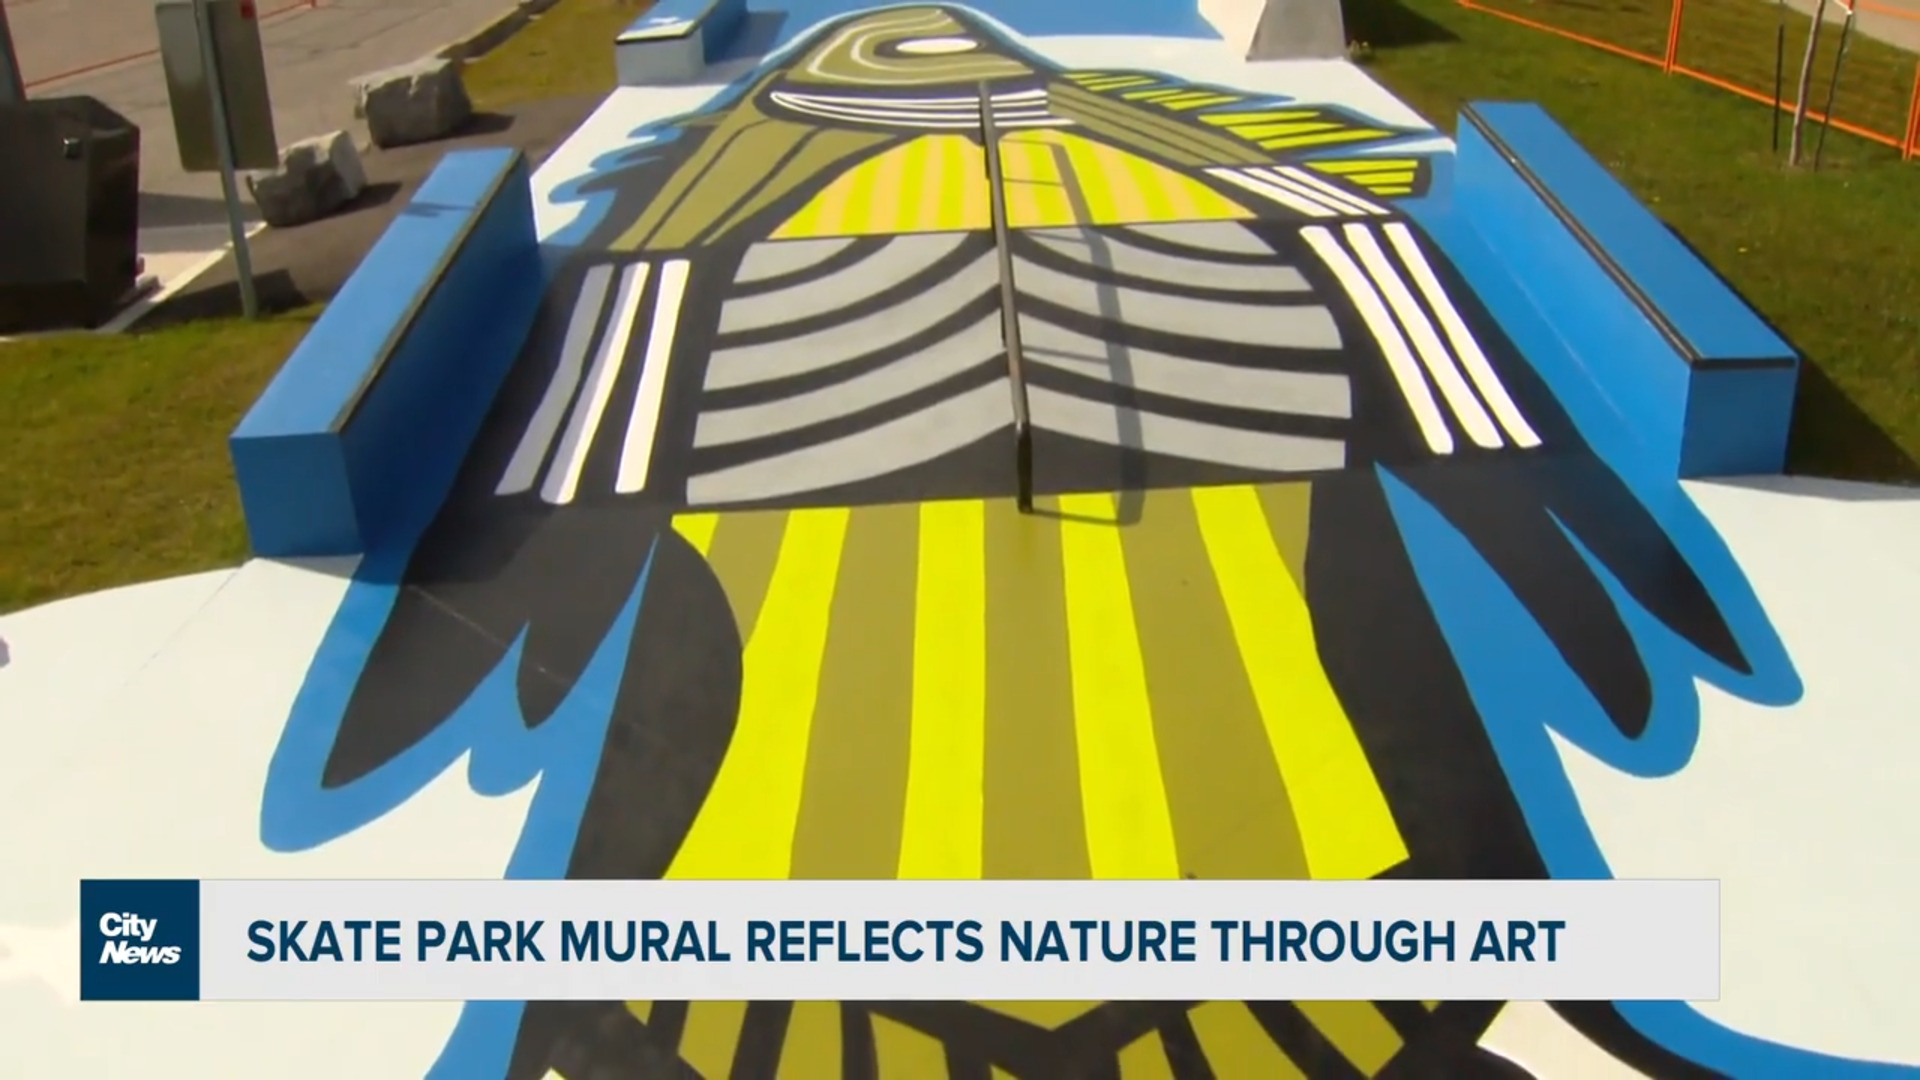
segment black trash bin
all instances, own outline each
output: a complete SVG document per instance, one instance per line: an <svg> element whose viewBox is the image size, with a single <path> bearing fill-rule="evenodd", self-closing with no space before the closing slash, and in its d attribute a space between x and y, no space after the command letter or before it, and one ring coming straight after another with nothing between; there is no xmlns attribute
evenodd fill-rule
<svg viewBox="0 0 1920 1080"><path fill-rule="evenodd" d="M0 334L94 326L104 323L132 293L140 273L138 250L140 132L136 125L92 97L75 96L0 104L0 223Z"/></svg>

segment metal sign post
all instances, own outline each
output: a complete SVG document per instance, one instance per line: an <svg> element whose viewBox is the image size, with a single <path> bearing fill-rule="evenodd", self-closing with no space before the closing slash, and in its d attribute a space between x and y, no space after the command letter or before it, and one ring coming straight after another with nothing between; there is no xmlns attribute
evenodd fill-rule
<svg viewBox="0 0 1920 1080"><path fill-rule="evenodd" d="M193 0L195 21L197 26L212 111L213 133L219 155L221 179L244 315L249 319L258 318L259 308L237 181L233 133L228 121L219 54L216 45L211 12L207 0Z"/></svg>
<svg viewBox="0 0 1920 1080"><path fill-rule="evenodd" d="M0 105L21 103L26 100L24 83L10 31L4 0L0 0Z"/></svg>

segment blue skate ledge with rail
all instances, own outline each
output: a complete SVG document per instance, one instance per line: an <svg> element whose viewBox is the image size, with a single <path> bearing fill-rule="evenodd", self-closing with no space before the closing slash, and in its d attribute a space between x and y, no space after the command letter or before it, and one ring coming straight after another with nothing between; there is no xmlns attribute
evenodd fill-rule
<svg viewBox="0 0 1920 1080"><path fill-rule="evenodd" d="M1456 156L1438 158L1431 192L1403 204L1436 240L1529 361L1539 369L1604 459L1654 480L1780 471L1800 360L1790 345L1544 112L1532 105L1476 104L1462 112ZM546 285L526 160L514 150L449 153L367 257L233 434L230 446L255 552L266 557L364 554L376 547L406 547L439 506L532 325ZM1788 1067L1807 1075L1895 1075L1894 1070L1772 1046L1719 1027L1683 1005L1624 1003L1621 1012L1644 1033L1704 1064L1757 1076ZM652 12L700 22L699 63L723 59L729 40L708 20L745 16L742 0L677 0ZM1554 865L1557 876L1606 875L1576 855ZM1006 18L1026 33L1043 14ZM1114 20L1150 4L1116 2ZM1179 27L1155 25L1149 32L1181 35Z"/></svg>
<svg viewBox="0 0 1920 1080"><path fill-rule="evenodd" d="M408 543L444 497L478 428L532 325L546 283L535 228L528 161L516 150L477 150L448 153L370 251L232 434L230 448L253 549L263 558L363 554L375 544Z"/></svg>
<svg viewBox="0 0 1920 1080"><path fill-rule="evenodd" d="M1617 462L1680 478L1777 473L1782 467L1800 360L1790 345L1536 105L1470 105L1463 111L1456 159L1438 159L1433 190L1406 206L1441 244L1492 313L1564 398L1597 448ZM349 555L423 527L444 494L532 324L546 281L534 224L528 164L516 150L480 150L449 153L381 238L232 435L231 451L254 551L264 557Z"/></svg>

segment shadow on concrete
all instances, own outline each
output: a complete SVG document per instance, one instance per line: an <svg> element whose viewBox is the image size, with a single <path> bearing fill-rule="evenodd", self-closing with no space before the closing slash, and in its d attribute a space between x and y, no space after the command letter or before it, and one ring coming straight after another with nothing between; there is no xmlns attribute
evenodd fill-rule
<svg viewBox="0 0 1920 1080"><path fill-rule="evenodd" d="M212 226L224 227L228 220L224 202L221 198L158 193L143 191L139 195L139 225L142 230ZM258 220L258 211L245 196L244 179L242 185L243 216L248 220Z"/></svg>
<svg viewBox="0 0 1920 1080"><path fill-rule="evenodd" d="M1396 0L1343 0L1346 35L1350 42L1365 42L1376 50L1458 41L1457 36L1442 26L1403 6Z"/></svg>
<svg viewBox="0 0 1920 1080"><path fill-rule="evenodd" d="M336 216L366 211L385 206L399 194L403 187L402 183L395 181L384 181L370 184L356 197L336 212Z"/></svg>
<svg viewBox="0 0 1920 1080"><path fill-rule="evenodd" d="M146 330L202 319L239 317L243 311L237 280L229 271L219 283L198 288L171 298L139 323L139 329ZM255 273L255 289L262 314L273 314L297 309L310 302L287 269L279 268Z"/></svg>
<svg viewBox="0 0 1920 1080"><path fill-rule="evenodd" d="M465 139L505 133L514 127L516 120L511 114L494 112L476 112L469 117L454 134L454 139Z"/></svg>

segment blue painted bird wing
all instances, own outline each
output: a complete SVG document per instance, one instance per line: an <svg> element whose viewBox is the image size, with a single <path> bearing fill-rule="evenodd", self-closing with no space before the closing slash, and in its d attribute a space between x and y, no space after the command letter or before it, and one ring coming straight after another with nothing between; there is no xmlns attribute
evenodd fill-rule
<svg viewBox="0 0 1920 1080"><path fill-rule="evenodd" d="M618 353L623 343L609 340L600 310L607 291L605 270L579 265L559 274L543 312L443 506L407 559L391 612L377 635L348 702L322 781L330 787L353 781L409 749L446 720L519 644L518 694L522 718L530 729L544 722L567 695L630 597L668 512L645 500L573 499L573 487L592 443L621 438L618 429L591 430L593 359Z"/></svg>
<svg viewBox="0 0 1920 1080"><path fill-rule="evenodd" d="M1370 305L1362 286L1352 318L1375 339L1378 396L1393 398L1401 436L1374 440L1367 452L1376 466L1418 494L1460 531L1518 598L1623 734L1636 738L1647 724L1654 697L1648 667L1608 582L1669 630L1729 671L1748 675L1752 667L1720 604L1670 532L1618 470L1597 455L1543 380L1522 357L1443 256L1409 226L1388 224L1376 238L1353 226L1320 237L1331 271L1365 276L1379 289ZM1344 477L1328 493L1379 482L1364 475ZM1323 561L1345 561L1350 553L1321 551ZM1366 573L1353 565L1338 573Z"/></svg>

